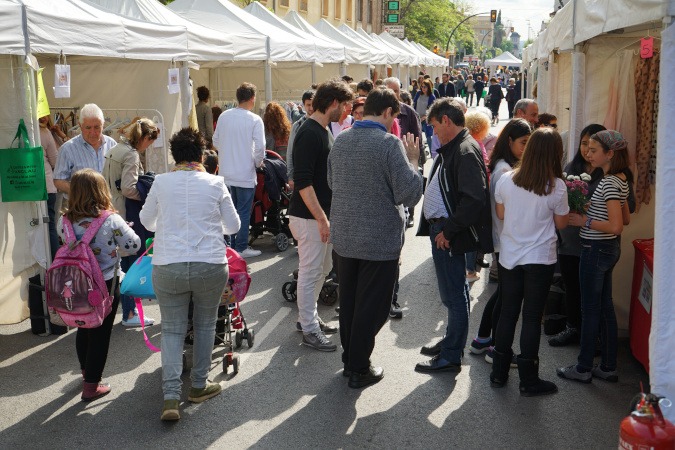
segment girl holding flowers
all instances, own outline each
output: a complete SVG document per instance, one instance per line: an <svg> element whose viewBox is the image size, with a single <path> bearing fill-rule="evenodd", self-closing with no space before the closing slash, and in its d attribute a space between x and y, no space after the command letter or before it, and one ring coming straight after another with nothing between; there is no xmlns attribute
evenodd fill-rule
<svg viewBox="0 0 675 450"><path fill-rule="evenodd" d="M612 298L612 272L620 256L620 237L624 226L630 223L630 213L627 200L632 176L628 169L630 165L626 141L618 131L606 130L593 134L588 141L588 150L586 158L592 167L602 169L603 176L597 185L590 200L590 206L585 214L576 212L570 214L570 225L579 227L582 244L579 275L581 298L582 319L580 336L581 344L577 364L557 369L559 377L590 383L593 376L614 382L618 381L617 366L617 325ZM598 332L601 332L601 364L594 366L593 361Z"/></svg>

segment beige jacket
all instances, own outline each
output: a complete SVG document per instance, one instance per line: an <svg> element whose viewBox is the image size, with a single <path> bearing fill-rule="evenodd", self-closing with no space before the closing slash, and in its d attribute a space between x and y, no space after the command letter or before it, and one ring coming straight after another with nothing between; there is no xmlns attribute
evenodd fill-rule
<svg viewBox="0 0 675 450"><path fill-rule="evenodd" d="M138 152L126 142L120 142L107 153L105 157L106 161L102 174L108 185L112 196L113 206L126 221L125 199L128 198L141 201L141 197L136 187L139 175L144 173L143 167L140 161ZM116 180L120 180L120 188L118 189L116 184Z"/></svg>

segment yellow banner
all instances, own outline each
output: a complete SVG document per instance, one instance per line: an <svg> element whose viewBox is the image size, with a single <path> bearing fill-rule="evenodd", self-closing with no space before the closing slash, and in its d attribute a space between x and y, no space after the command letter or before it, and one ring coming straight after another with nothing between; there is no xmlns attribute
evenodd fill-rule
<svg viewBox="0 0 675 450"><path fill-rule="evenodd" d="M43 69L39 69L37 76L37 117L40 118L50 114L50 111L46 94L43 83L42 74Z"/></svg>

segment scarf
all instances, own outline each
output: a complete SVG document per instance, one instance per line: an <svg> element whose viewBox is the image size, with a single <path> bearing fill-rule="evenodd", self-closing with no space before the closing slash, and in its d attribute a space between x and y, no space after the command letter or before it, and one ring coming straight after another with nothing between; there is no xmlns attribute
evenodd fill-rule
<svg viewBox="0 0 675 450"><path fill-rule="evenodd" d="M175 167L171 172L182 171L192 171L207 172L202 164L203 163L195 162L189 162L185 163L177 163Z"/></svg>
<svg viewBox="0 0 675 450"><path fill-rule="evenodd" d="M353 124L353 128L357 129L360 128L379 128L384 131L387 132L387 131L386 127L382 124L378 122L367 120L361 120L363 121L358 121Z"/></svg>
<svg viewBox="0 0 675 450"><path fill-rule="evenodd" d="M621 133L613 130L605 130L599 132L594 135L594 138L596 138L604 144L611 150L615 151L622 150L627 148L627 142L624 138Z"/></svg>

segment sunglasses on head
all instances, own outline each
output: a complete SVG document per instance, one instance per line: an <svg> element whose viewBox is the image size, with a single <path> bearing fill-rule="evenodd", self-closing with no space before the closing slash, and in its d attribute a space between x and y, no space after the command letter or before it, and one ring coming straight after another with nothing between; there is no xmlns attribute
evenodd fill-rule
<svg viewBox="0 0 675 450"><path fill-rule="evenodd" d="M550 127L556 129L558 128L557 124L553 124L546 123L542 124L542 125L546 127Z"/></svg>

